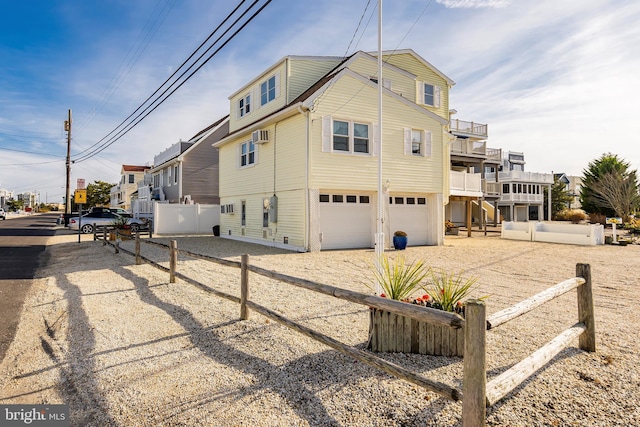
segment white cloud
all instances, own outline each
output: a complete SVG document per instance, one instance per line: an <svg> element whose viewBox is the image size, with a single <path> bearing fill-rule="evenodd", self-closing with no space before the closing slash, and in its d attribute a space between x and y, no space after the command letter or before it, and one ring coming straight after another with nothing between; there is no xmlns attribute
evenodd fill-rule
<svg viewBox="0 0 640 427"><path fill-rule="evenodd" d="M508 6L511 2L511 0L435 0L439 3L443 5L448 8L500 8Z"/></svg>

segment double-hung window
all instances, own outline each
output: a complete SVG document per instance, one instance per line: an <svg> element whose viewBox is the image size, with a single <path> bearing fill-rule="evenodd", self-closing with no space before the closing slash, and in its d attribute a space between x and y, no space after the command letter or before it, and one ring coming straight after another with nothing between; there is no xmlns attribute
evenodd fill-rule
<svg viewBox="0 0 640 427"><path fill-rule="evenodd" d="M424 105L440 108L441 98L441 89L439 86L424 82L419 82L418 98L418 102Z"/></svg>
<svg viewBox="0 0 640 427"><path fill-rule="evenodd" d="M362 153L366 154L370 153L370 125L351 121L333 120L331 146L333 151L351 153Z"/></svg>
<svg viewBox="0 0 640 427"><path fill-rule="evenodd" d="M238 102L238 113L239 117L243 117L251 112L251 96L252 95L248 94L241 98Z"/></svg>
<svg viewBox="0 0 640 427"><path fill-rule="evenodd" d="M255 163L255 144L251 141L247 141L241 144L240 153L240 167L246 167Z"/></svg>
<svg viewBox="0 0 640 427"><path fill-rule="evenodd" d="M415 155L422 155L423 148L422 145L422 138L423 132L421 131L415 130L411 130L411 140L412 148L411 146L412 154Z"/></svg>
<svg viewBox="0 0 640 427"><path fill-rule="evenodd" d="M427 84L425 82L424 87L424 99L423 104L428 105L434 106L435 104L435 90L433 85Z"/></svg>
<svg viewBox="0 0 640 427"><path fill-rule="evenodd" d="M432 149L431 144L431 132L417 129L405 128L404 131L404 151L405 155L409 155L426 157L430 157Z"/></svg>
<svg viewBox="0 0 640 427"><path fill-rule="evenodd" d="M260 104L264 105L271 101L273 101L276 97L276 76L274 75L269 78L260 84Z"/></svg>

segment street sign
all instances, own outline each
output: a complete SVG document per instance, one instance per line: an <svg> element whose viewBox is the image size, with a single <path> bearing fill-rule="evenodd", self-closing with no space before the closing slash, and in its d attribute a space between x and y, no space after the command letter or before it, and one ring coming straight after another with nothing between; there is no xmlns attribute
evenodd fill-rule
<svg viewBox="0 0 640 427"><path fill-rule="evenodd" d="M606 217L606 224L622 224L622 218L618 217Z"/></svg>
<svg viewBox="0 0 640 427"><path fill-rule="evenodd" d="M77 180L77 184L76 188L79 189L85 189L85 179L79 178Z"/></svg>
<svg viewBox="0 0 640 427"><path fill-rule="evenodd" d="M87 190L85 189L76 189L75 193L75 197L74 200L76 204L85 204L87 201Z"/></svg>

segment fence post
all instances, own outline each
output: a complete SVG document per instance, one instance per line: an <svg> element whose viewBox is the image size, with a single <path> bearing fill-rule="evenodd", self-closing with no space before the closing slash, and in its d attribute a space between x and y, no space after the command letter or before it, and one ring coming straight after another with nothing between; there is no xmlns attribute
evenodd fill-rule
<svg viewBox="0 0 640 427"><path fill-rule="evenodd" d="M175 274L177 258L177 241L175 240L171 240L170 243L170 283L175 283Z"/></svg>
<svg viewBox="0 0 640 427"><path fill-rule="evenodd" d="M120 239L119 241L117 234L114 247L116 255L118 252L119 254L120 243Z"/></svg>
<svg viewBox="0 0 640 427"><path fill-rule="evenodd" d="M141 265L140 248L140 232L136 230L135 239L135 249L136 265Z"/></svg>
<svg viewBox="0 0 640 427"><path fill-rule="evenodd" d="M465 313L463 380L463 390L462 415L463 427L480 427L485 426L486 412L486 367L485 363L486 353L486 307L484 302L479 300L471 300L466 302Z"/></svg>
<svg viewBox="0 0 640 427"><path fill-rule="evenodd" d="M576 266L576 276L584 278L585 283L577 288L578 312L579 322L585 323L586 329L579 337L579 347L583 350L592 352L596 352L595 333L595 323L593 301L591 274L590 265L578 263Z"/></svg>
<svg viewBox="0 0 640 427"><path fill-rule="evenodd" d="M105 226L104 225L102 229L103 233L103 246L106 246L107 242L107 227Z"/></svg>
<svg viewBox="0 0 640 427"><path fill-rule="evenodd" d="M246 303L249 297L248 267L248 261L249 257L248 254L243 254L241 257L241 296L240 300L241 308L240 312L241 320L249 320L249 312Z"/></svg>
<svg viewBox="0 0 640 427"><path fill-rule="evenodd" d="M94 223L93 230L93 241L96 241L97 239L97 227Z"/></svg>

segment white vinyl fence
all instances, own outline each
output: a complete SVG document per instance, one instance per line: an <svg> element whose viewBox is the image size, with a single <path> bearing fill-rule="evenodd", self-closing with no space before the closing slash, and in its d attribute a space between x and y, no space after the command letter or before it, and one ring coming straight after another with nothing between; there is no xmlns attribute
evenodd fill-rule
<svg viewBox="0 0 640 427"><path fill-rule="evenodd" d="M153 235L172 234L206 234L213 235L213 227L220 224L220 205L154 203L153 210Z"/></svg>

